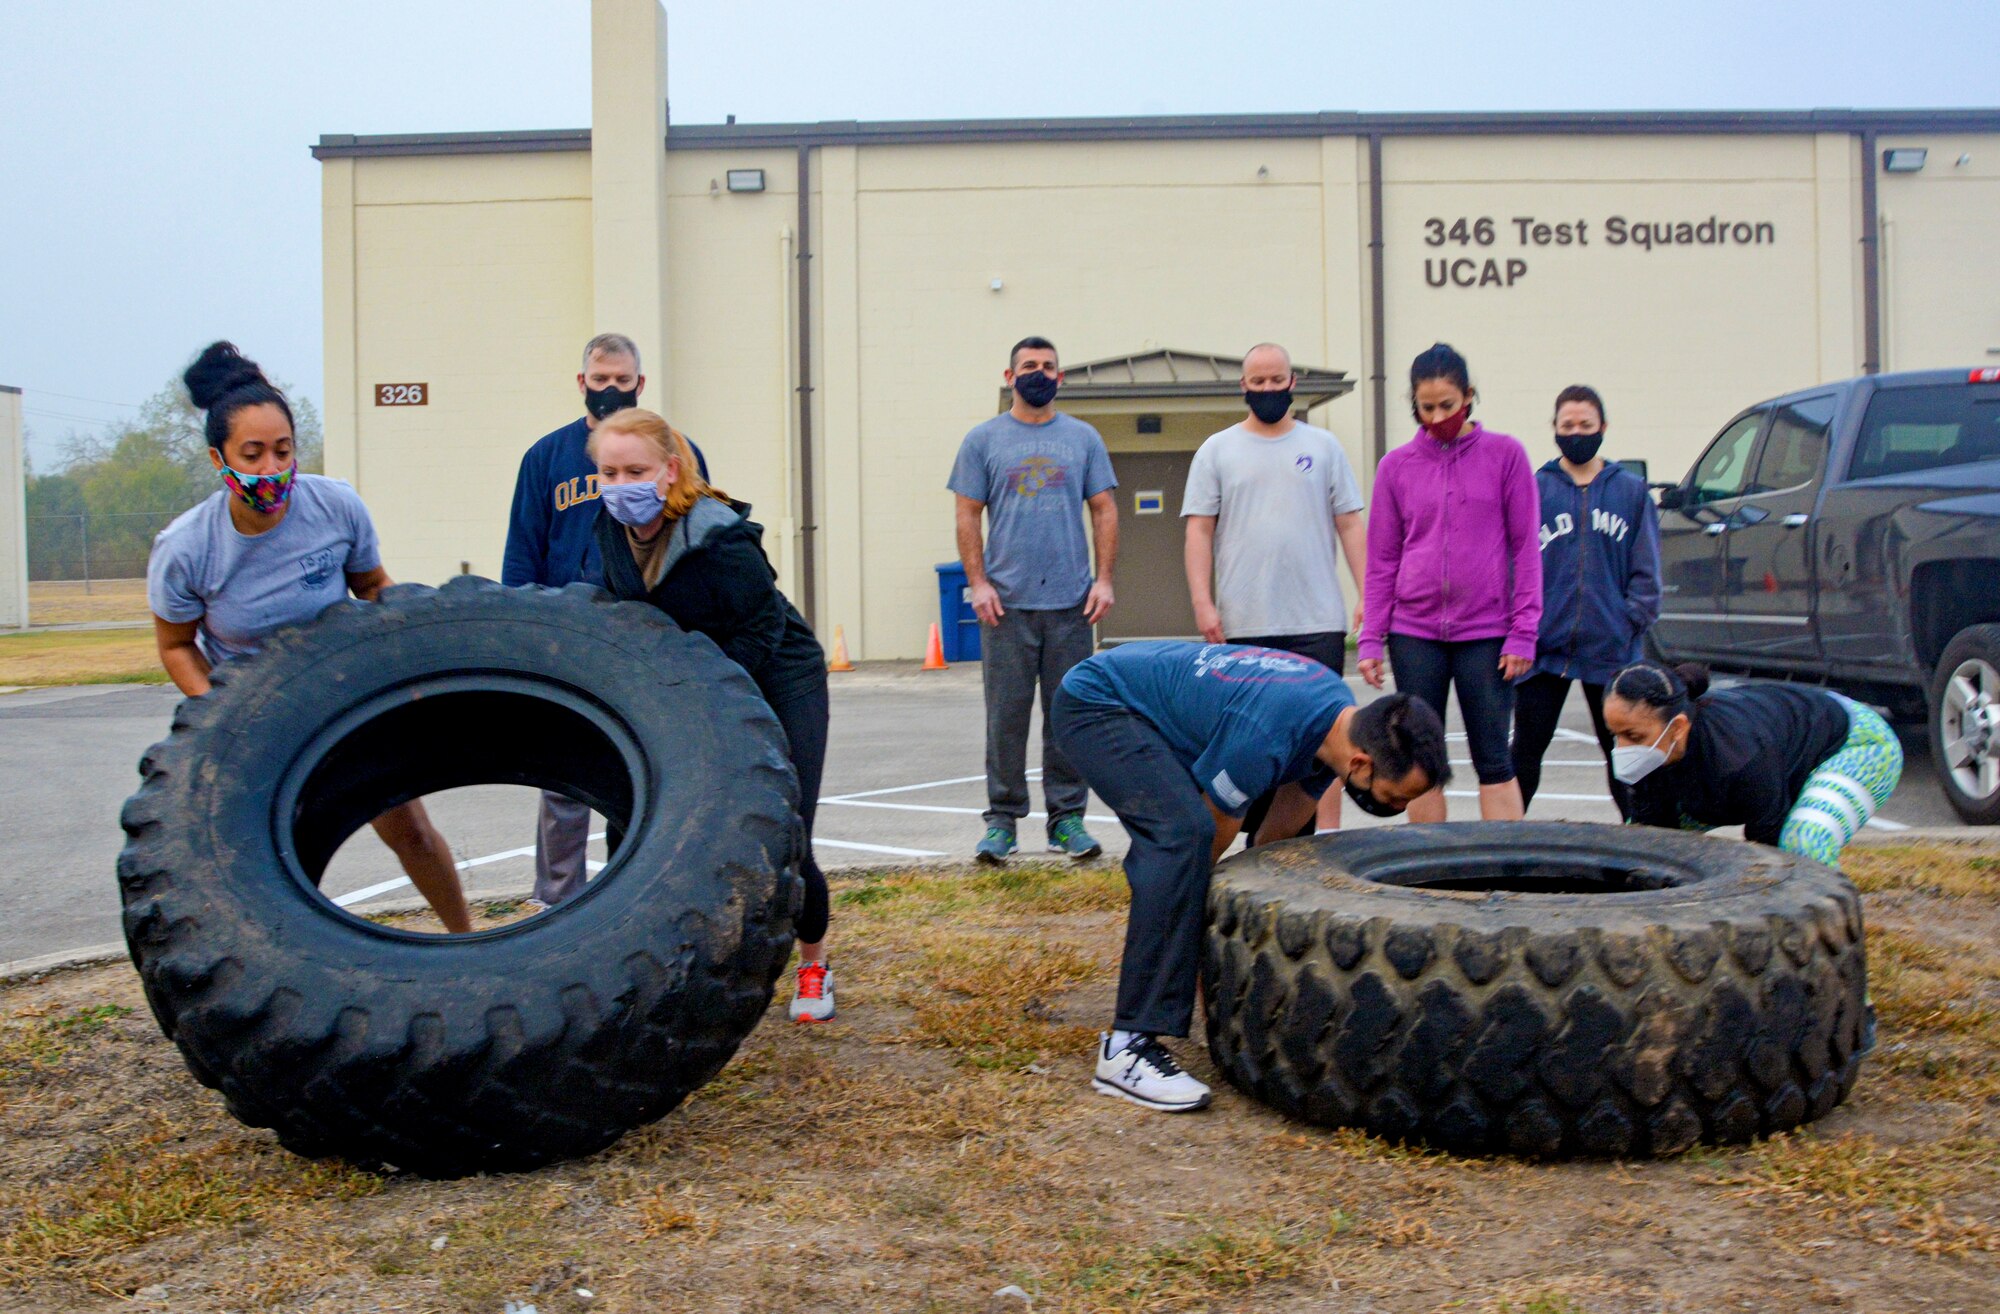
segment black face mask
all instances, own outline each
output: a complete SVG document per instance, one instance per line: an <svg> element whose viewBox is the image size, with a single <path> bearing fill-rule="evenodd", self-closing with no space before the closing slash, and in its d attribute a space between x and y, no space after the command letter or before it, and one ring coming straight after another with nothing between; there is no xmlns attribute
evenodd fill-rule
<svg viewBox="0 0 2000 1314"><path fill-rule="evenodd" d="M613 387L585 391L586 409L593 418L601 421L621 410L635 408L638 402L638 389L624 390Z"/></svg>
<svg viewBox="0 0 2000 1314"><path fill-rule="evenodd" d="M1573 464L1581 466L1588 463L1597 455L1604 435L1600 432L1557 435L1556 442L1564 458Z"/></svg>
<svg viewBox="0 0 2000 1314"><path fill-rule="evenodd" d="M1376 797L1372 791L1373 780L1371 776L1370 786L1365 789L1357 785L1351 778L1344 782L1345 793L1357 806L1370 815L1382 818L1396 817L1402 814L1402 809L1384 802Z"/></svg>
<svg viewBox="0 0 2000 1314"><path fill-rule="evenodd" d="M1016 373L1012 384L1014 391L1027 406L1038 409L1051 403L1057 394L1060 384L1055 375L1036 371L1028 373Z"/></svg>
<svg viewBox="0 0 2000 1314"><path fill-rule="evenodd" d="M1292 408L1293 393L1290 388L1275 390L1246 390L1244 394L1245 401L1258 420L1266 424L1275 424L1286 416Z"/></svg>

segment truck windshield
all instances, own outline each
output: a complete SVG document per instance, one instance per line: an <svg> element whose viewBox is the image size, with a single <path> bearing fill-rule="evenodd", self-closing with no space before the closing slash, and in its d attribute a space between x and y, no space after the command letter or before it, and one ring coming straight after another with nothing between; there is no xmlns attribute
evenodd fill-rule
<svg viewBox="0 0 2000 1314"><path fill-rule="evenodd" d="M1860 437L1847 477L1852 480L1909 474L1984 461L2000 460L2000 385L1940 384L1922 387L1884 389L1873 396L1864 418Z"/></svg>

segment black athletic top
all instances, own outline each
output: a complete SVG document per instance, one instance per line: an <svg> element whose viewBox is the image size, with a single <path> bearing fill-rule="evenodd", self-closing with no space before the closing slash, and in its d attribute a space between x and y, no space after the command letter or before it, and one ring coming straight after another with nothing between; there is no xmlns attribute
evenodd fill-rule
<svg viewBox="0 0 2000 1314"><path fill-rule="evenodd" d="M1787 816L1812 772L1843 745L1851 731L1848 709L1825 691L1784 684L1755 684L1715 691L1697 702L1687 750L1679 761L1657 769L1633 787L1633 822L1663 828L1703 829L1742 824L1748 841L1777 845Z"/></svg>
<svg viewBox="0 0 2000 1314"><path fill-rule="evenodd" d="M768 700L774 703L826 684L825 654L805 621L777 588L774 573L761 547L761 527L748 518L749 506L704 496L681 518L666 529L661 575L650 589L634 556L625 527L600 510L595 528L606 588L621 599L645 601L659 608L684 629L705 634L754 679Z"/></svg>

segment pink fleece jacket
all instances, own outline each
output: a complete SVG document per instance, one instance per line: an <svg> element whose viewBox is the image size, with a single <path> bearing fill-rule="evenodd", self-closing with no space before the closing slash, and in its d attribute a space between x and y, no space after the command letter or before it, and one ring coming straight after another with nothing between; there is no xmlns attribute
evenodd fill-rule
<svg viewBox="0 0 2000 1314"><path fill-rule="evenodd" d="M1503 654L1534 659L1542 602L1538 490L1529 457L1519 440L1475 424L1448 445L1423 431L1385 457L1378 469L1369 518L1363 629L1357 644L1360 658L1381 659L1387 634L1454 642L1504 637Z"/></svg>

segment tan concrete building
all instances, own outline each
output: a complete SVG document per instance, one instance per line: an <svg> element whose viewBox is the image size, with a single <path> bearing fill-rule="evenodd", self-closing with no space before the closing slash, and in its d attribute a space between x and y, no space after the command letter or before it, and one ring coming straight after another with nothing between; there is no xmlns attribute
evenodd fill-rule
<svg viewBox="0 0 2000 1314"><path fill-rule="evenodd" d="M533 439L582 413L573 383L581 343L602 329L635 336L650 380L646 398L702 443L718 484L755 505L784 585L824 633L840 623L857 658L917 656L936 610L934 564L954 556L946 473L965 429L994 412L1008 345L1030 332L1050 336L1076 374L1059 404L1099 426L1119 467L1127 538L1111 635L1157 632L1185 602L1178 551L1178 471L1202 437L1242 414L1229 368L1252 342L1277 339L1313 370L1311 419L1340 435L1366 485L1381 453L1408 438L1406 363L1436 339L1471 358L1484 421L1550 456L1549 410L1561 386L1587 381L1607 397L1610 456L1647 460L1654 478L1676 478L1739 407L1772 394L1865 371L1994 364L2000 344L2000 110L1645 114L1351 115L687 126L666 123L665 20L654 0L594 0L591 130L322 138L328 470L355 481L376 515L394 576L432 581L465 568L497 577L517 460Z"/></svg>

